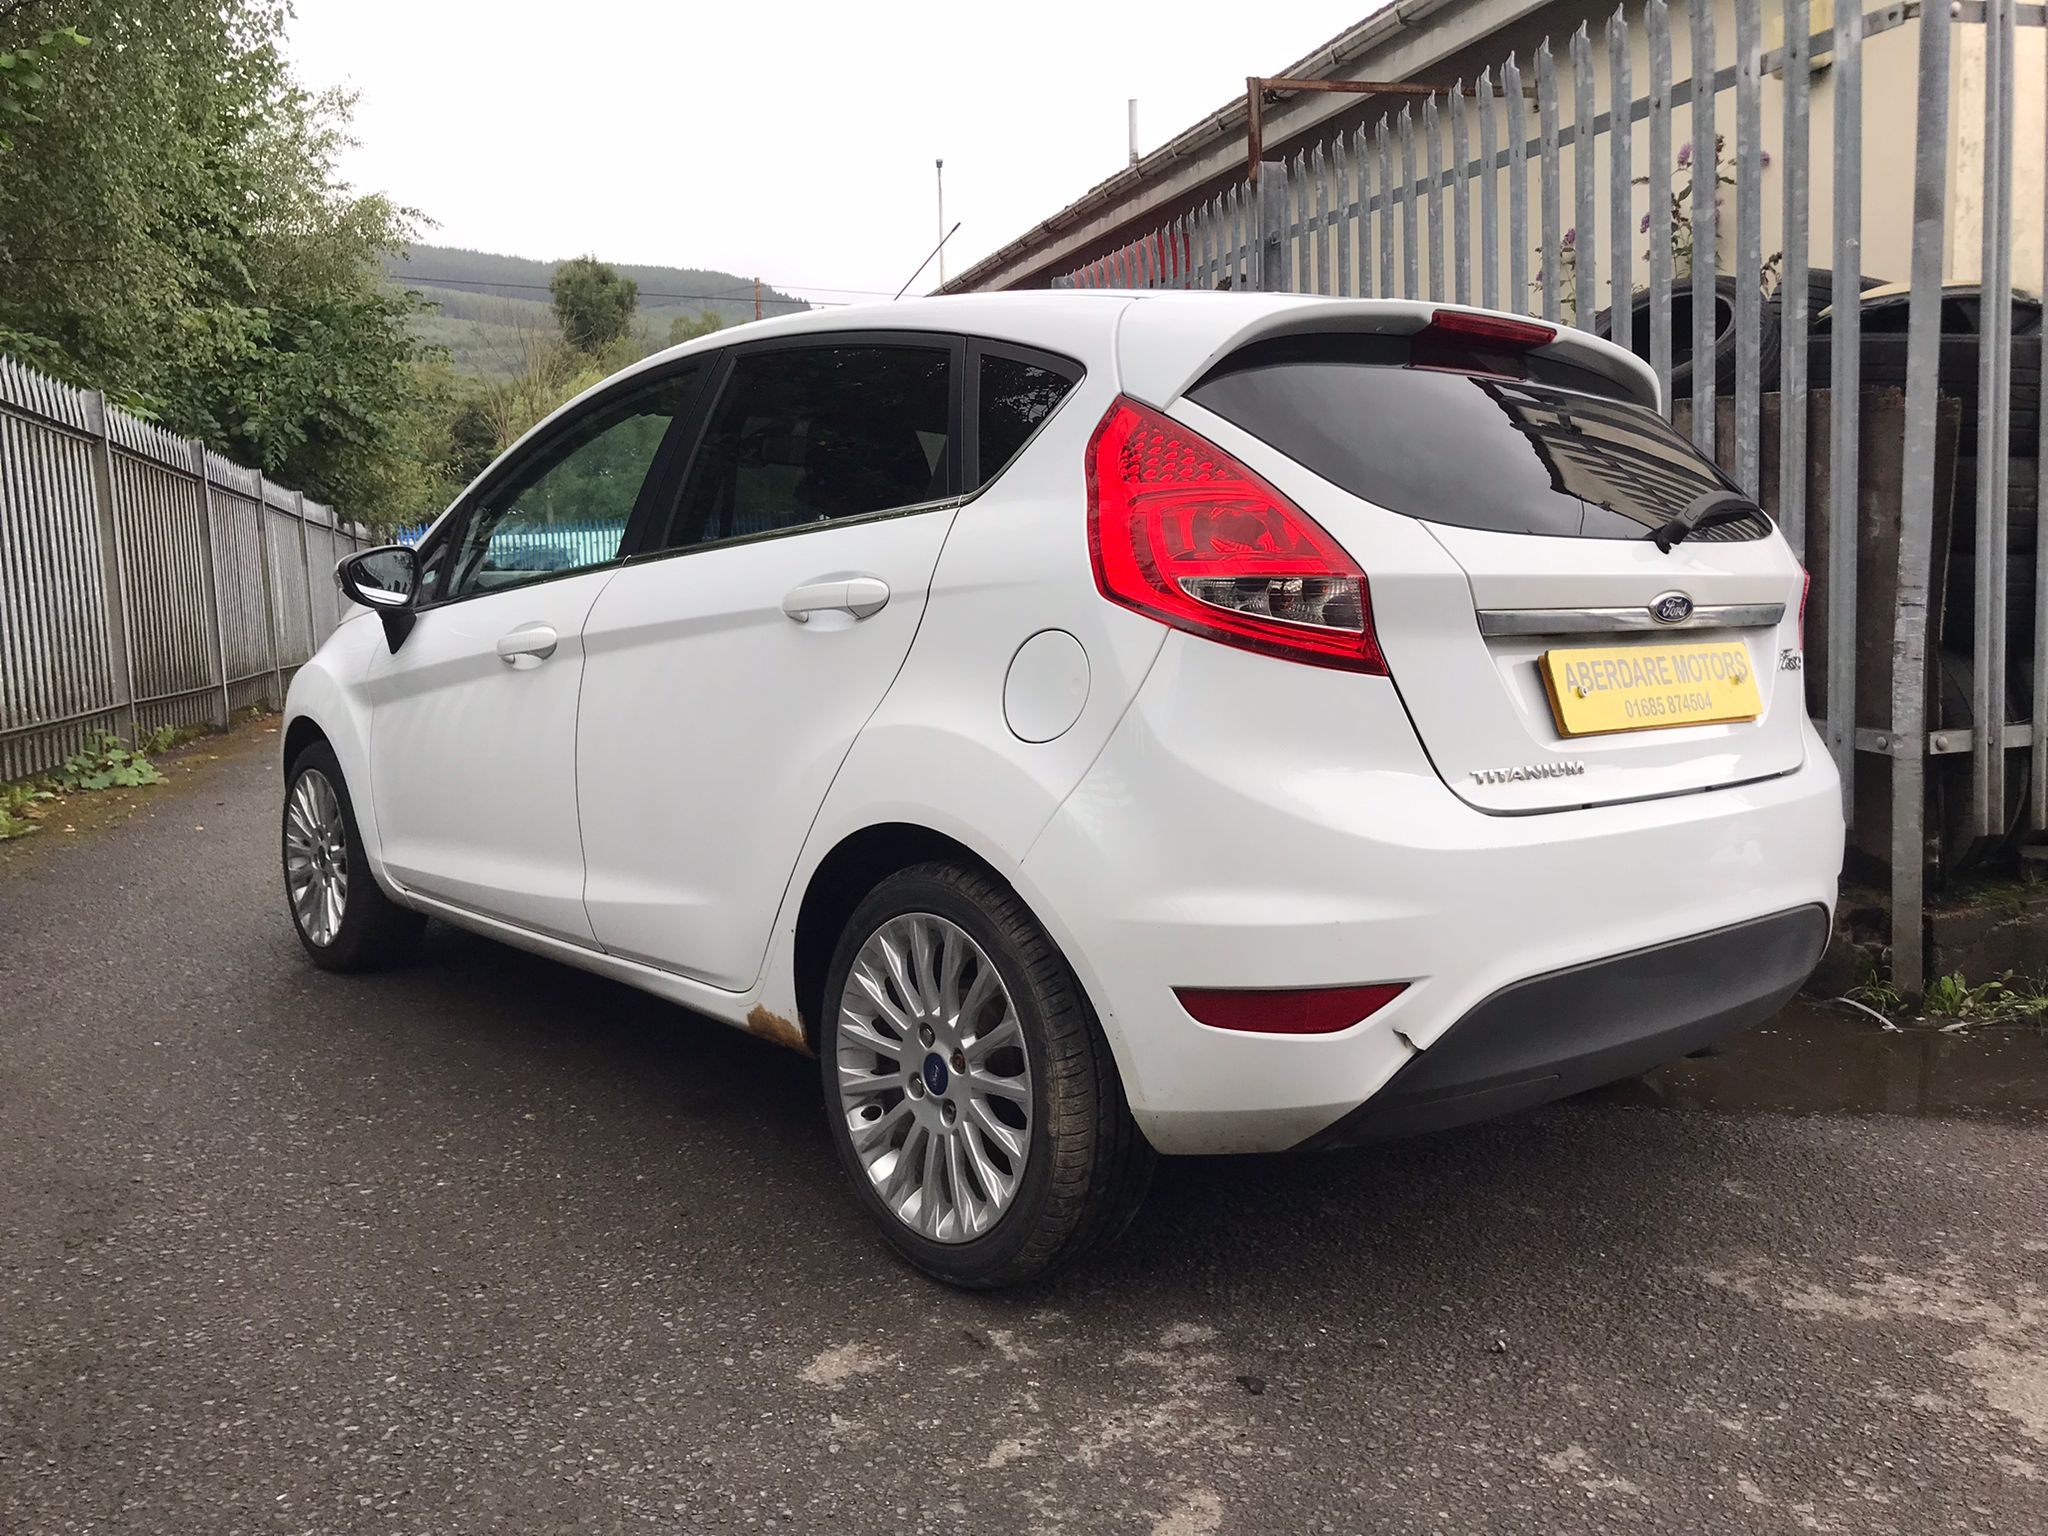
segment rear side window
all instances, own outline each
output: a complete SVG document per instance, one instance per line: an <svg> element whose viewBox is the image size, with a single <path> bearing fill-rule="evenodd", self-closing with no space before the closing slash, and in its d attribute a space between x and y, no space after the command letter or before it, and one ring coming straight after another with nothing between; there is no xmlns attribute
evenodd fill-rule
<svg viewBox="0 0 2048 1536"><path fill-rule="evenodd" d="M1640 538L1706 494L1735 488L1655 411L1603 393L1597 376L1564 364L1530 358L1522 379L1414 364L1406 338L1328 334L1258 343L1226 360L1190 391L1190 397L1351 494L1424 521L1500 532L1598 538ZM1762 537L1770 526L1760 511L1752 518L1700 530L1693 539L1731 541Z"/></svg>
<svg viewBox="0 0 2048 1536"><path fill-rule="evenodd" d="M1075 384L1074 374L1015 357L988 352L980 357L978 376L979 395L978 416L979 487L996 478Z"/></svg>
<svg viewBox="0 0 2048 1536"><path fill-rule="evenodd" d="M951 494L949 349L851 344L761 351L737 357L693 460L667 547L676 548L771 533L935 501Z"/></svg>

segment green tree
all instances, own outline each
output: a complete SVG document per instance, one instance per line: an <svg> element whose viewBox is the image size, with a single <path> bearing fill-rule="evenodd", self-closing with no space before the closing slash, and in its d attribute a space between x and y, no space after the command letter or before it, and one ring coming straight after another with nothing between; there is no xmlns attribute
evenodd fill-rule
<svg viewBox="0 0 2048 1536"><path fill-rule="evenodd" d="M335 173L352 100L341 94L310 95L297 84L281 51L286 0L71 0L69 23L94 42L48 73L30 121L16 120L0 186L0 347L157 419L371 523L415 517L435 475L419 457L417 343L409 322L417 302L384 279L381 260L409 240L416 217L381 198L353 196ZM29 5L0 13L0 52L48 29Z"/></svg>
<svg viewBox="0 0 2048 1536"><path fill-rule="evenodd" d="M554 310L565 342L580 353L600 354L627 334L638 302L638 284L620 275L614 267L590 255L561 262L550 284Z"/></svg>
<svg viewBox="0 0 2048 1536"><path fill-rule="evenodd" d="M718 314L708 309L703 309L695 316L678 316L671 321L668 333L668 345L675 346L712 333L722 328L724 321Z"/></svg>
<svg viewBox="0 0 2048 1536"><path fill-rule="evenodd" d="M52 68L69 51L89 46L90 40L70 25L46 25L28 31L12 46L0 46L0 155L6 154L14 146L12 128L41 121L35 111L39 97L46 90ZM32 0L0 0L0 26L13 26L33 9Z"/></svg>

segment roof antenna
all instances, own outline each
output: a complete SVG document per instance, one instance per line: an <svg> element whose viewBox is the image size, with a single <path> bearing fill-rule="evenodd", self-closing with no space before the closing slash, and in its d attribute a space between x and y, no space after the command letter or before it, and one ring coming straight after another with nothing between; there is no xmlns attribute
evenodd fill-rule
<svg viewBox="0 0 2048 1536"><path fill-rule="evenodd" d="M894 298L899 300L907 289L930 263L960 226L960 222L956 221L952 227L921 263L897 292Z"/></svg>

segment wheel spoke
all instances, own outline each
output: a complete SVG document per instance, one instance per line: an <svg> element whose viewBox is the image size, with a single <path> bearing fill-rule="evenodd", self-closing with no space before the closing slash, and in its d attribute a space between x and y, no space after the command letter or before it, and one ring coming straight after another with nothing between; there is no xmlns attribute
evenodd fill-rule
<svg viewBox="0 0 2048 1536"><path fill-rule="evenodd" d="M896 1129L910 1119L910 1100L900 1098L896 1105L872 1121L855 1118L850 1125L851 1138L857 1153L879 1155Z"/></svg>
<svg viewBox="0 0 2048 1536"><path fill-rule="evenodd" d="M1006 1205L1015 1184L995 1166L978 1137L962 1126L961 1143L965 1154L988 1199L982 1215L984 1226L990 1214ZM1013 1166L1022 1160L1020 1151L1013 1160Z"/></svg>
<svg viewBox="0 0 2048 1536"><path fill-rule="evenodd" d="M922 1014L921 998L910 974L905 955L900 947L891 941L885 928L875 933L868 944L878 950L904 1004L912 1014Z"/></svg>
<svg viewBox="0 0 2048 1536"><path fill-rule="evenodd" d="M910 1019L888 996L888 987L863 960L858 962L849 982L858 985L879 1014L896 1030L900 1038L907 1041L912 1036L914 1027Z"/></svg>
<svg viewBox="0 0 2048 1536"><path fill-rule="evenodd" d="M901 1040L888 1037L868 1023L847 1012L842 1012L840 1035L842 1042L850 1042L900 1065L904 1056L904 1046Z"/></svg>
<svg viewBox="0 0 2048 1536"><path fill-rule="evenodd" d="M971 1068L962 1077L971 1093L978 1095L992 1095L1028 1105L1032 1096L1028 1079L997 1076L984 1071Z"/></svg>
<svg viewBox="0 0 2048 1536"><path fill-rule="evenodd" d="M917 1188L918 1162L922 1150L921 1143L929 1137L923 1126L914 1122L897 1151L895 1158L880 1190L883 1199L894 1208L899 1208L905 1198Z"/></svg>
<svg viewBox="0 0 2048 1536"><path fill-rule="evenodd" d="M941 932L938 959L937 998L938 1016L950 1026L957 1029L960 1016L960 982L966 955L965 934L948 924Z"/></svg>
<svg viewBox="0 0 2048 1536"><path fill-rule="evenodd" d="M959 1011L954 1021L956 1028L965 1029L975 1027L980 1014L990 1000L1001 992L1001 983L992 966L985 964L978 968L976 975L959 1007Z"/></svg>
<svg viewBox="0 0 2048 1536"><path fill-rule="evenodd" d="M981 1098L970 1098L967 1113L974 1125L1011 1160L1013 1167L1022 1163L1026 1150L1025 1138L1019 1131L1005 1124L993 1114L986 1100Z"/></svg>
<svg viewBox="0 0 2048 1536"><path fill-rule="evenodd" d="M924 1140L924 1153L921 1180L920 1224L929 1236L938 1238L946 1210L940 1201L943 1160L942 1137L928 1132Z"/></svg>
<svg viewBox="0 0 2048 1536"><path fill-rule="evenodd" d="M977 1037L965 1045L964 1051L971 1064L981 1065L990 1053L1008 1046L1022 1047L1021 1029L1014 1017L1006 1015L1000 1023L987 1033Z"/></svg>
<svg viewBox="0 0 2048 1536"><path fill-rule="evenodd" d="M935 978L935 960L932 930L924 920L914 917L910 922L910 967L916 991L916 1003L921 1017L930 1017L937 1011L938 990Z"/></svg>
<svg viewBox="0 0 2048 1536"><path fill-rule="evenodd" d="M945 1157L946 1175L956 1222L962 1236L971 1236L978 1232L982 1224L977 1203L972 1196L963 1161L964 1129L956 1125L945 1138Z"/></svg>

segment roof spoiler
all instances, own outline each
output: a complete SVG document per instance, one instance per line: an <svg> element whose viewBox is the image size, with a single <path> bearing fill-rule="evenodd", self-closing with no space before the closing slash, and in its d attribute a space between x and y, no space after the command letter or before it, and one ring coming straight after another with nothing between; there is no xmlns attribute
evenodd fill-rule
<svg viewBox="0 0 2048 1536"><path fill-rule="evenodd" d="M1554 338L1531 351L1572 363L1613 383L1626 398L1654 409L1662 408L1655 374L1644 361L1624 349L1584 331L1496 311L1410 300L1275 299L1270 306L1239 308L1212 295L1155 295L1132 305L1122 318L1119 345L1123 389L1134 397L1162 407L1184 393L1223 358L1256 341L1292 335L1344 332L1405 336L1423 331L1438 315L1483 317L1554 330Z"/></svg>

